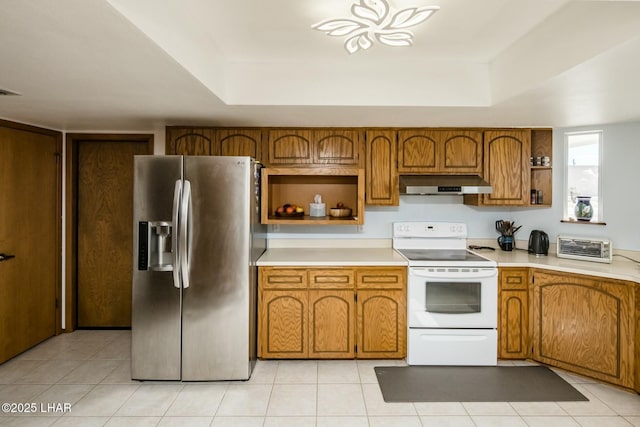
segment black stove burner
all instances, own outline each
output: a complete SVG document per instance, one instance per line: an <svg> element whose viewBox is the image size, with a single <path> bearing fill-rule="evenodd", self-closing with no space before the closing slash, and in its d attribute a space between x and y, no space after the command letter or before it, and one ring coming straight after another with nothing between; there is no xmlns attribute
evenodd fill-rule
<svg viewBox="0 0 640 427"><path fill-rule="evenodd" d="M487 261L487 259L470 252L465 249L456 250L448 249L398 249L405 257L411 261L455 261L466 262Z"/></svg>

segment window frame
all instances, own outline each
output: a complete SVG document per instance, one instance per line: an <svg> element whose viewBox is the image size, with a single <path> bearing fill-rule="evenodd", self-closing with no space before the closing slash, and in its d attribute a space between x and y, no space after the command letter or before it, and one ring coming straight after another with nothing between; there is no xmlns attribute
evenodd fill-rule
<svg viewBox="0 0 640 427"><path fill-rule="evenodd" d="M592 130L572 131L564 133L563 174L563 221L570 222L570 218L573 218L573 212L568 211L567 201L570 196L570 191L568 187L569 164L568 163L569 140L571 136L590 134L598 134L598 213L597 220L590 222L574 221L586 224L597 224L604 223L604 196L603 192L604 184L603 185L604 177L603 171L604 161L603 156L604 134L603 129L594 129Z"/></svg>

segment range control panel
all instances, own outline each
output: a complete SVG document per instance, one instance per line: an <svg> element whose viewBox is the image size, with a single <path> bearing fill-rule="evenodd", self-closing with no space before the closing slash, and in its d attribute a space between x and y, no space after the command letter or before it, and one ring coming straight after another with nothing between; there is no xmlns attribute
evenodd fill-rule
<svg viewBox="0 0 640 427"><path fill-rule="evenodd" d="M413 221L411 222L397 222L393 224L393 237L413 237L436 238L467 238L467 228L466 223Z"/></svg>

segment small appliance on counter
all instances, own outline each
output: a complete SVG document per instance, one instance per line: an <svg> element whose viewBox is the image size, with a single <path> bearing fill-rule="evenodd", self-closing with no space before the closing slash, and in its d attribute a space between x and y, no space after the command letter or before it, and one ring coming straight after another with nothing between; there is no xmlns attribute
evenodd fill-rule
<svg viewBox="0 0 640 427"><path fill-rule="evenodd" d="M592 238L563 236L558 236L557 241L557 257L564 258L607 263L612 263L613 247L610 239L600 238Z"/></svg>
<svg viewBox="0 0 640 427"><path fill-rule="evenodd" d="M548 235L544 231L538 230L532 230L529 238L528 249L528 253L538 256L544 255L548 255L549 243L549 239Z"/></svg>

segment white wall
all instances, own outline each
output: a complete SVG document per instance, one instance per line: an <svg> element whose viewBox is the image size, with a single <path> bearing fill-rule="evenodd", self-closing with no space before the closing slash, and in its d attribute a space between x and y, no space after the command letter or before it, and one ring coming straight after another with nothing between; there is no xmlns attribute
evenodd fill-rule
<svg viewBox="0 0 640 427"><path fill-rule="evenodd" d="M640 123L621 124L554 130L553 175L553 206L549 208L482 208L463 205L461 196L401 196L399 207L367 207L365 211L365 225L360 229L356 226L308 226L282 225L278 231L269 230L269 239L286 238L391 238L392 222L412 220L457 221L467 223L470 238L498 238L494 226L496 219L509 219L524 227L516 233L517 240L527 240L531 229L545 230L553 243L558 234L591 237L606 237L611 239L615 249L640 250L640 194L636 194L640 186ZM607 226L575 223L569 224L559 222L562 218L564 132L603 129L603 185L604 220Z"/></svg>

